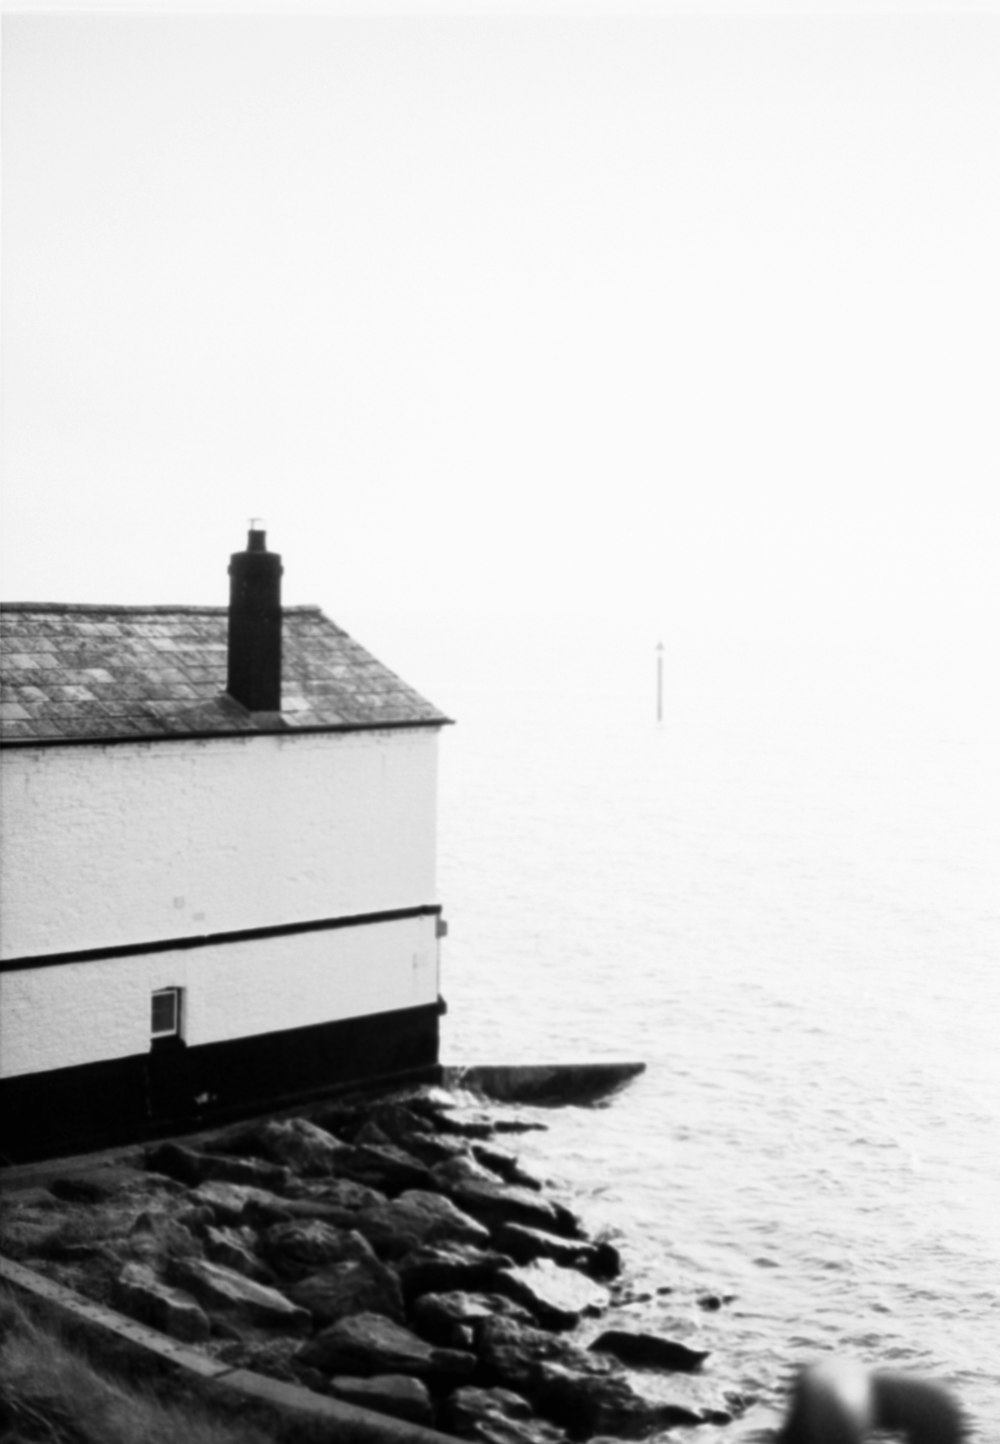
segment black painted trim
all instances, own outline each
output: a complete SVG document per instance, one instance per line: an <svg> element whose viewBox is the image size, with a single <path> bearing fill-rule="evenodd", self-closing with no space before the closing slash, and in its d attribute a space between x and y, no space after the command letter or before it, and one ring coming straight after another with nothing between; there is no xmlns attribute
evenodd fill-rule
<svg viewBox="0 0 1000 1444"><path fill-rule="evenodd" d="M169 1040L170 1046L127 1057L0 1080L0 1163L16 1163L162 1137L304 1103L353 1085L437 1077L440 1004L436 1003L189 1048L179 1039Z"/></svg>
<svg viewBox="0 0 1000 1444"><path fill-rule="evenodd" d="M267 926L248 929L86 949L0 960L0 973L27 970L73 963L87 962L259 940L305 933L373 925L429 916L441 916L441 905L423 905L417 907Z"/></svg>
<svg viewBox="0 0 1000 1444"><path fill-rule="evenodd" d="M276 736L289 737L318 734L331 734L423 729L434 730L454 724L454 719L442 716L428 719L288 726L284 725L257 726L238 729L210 729L130 735L28 738L0 738L0 748L95 747L206 740Z"/></svg>

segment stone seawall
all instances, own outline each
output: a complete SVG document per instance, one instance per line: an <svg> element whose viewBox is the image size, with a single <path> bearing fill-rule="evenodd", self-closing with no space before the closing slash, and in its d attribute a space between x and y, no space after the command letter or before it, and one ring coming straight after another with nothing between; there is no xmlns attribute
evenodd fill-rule
<svg viewBox="0 0 1000 1444"><path fill-rule="evenodd" d="M509 1143L523 1130L544 1128L540 1112L437 1086L317 1104L304 1114L259 1120L60 1173L57 1166L4 1192L3 1252L46 1277L183 1345L230 1376L250 1375L412 1426L487 1444L552 1444L598 1436L639 1439L679 1424L726 1423L748 1402L712 1390L708 1355L677 1340L606 1326L631 1289L615 1241L589 1235L574 1210L522 1167ZM565 1103L571 1077L554 1078L551 1070L508 1070L533 1076L496 1080L492 1088Z"/></svg>

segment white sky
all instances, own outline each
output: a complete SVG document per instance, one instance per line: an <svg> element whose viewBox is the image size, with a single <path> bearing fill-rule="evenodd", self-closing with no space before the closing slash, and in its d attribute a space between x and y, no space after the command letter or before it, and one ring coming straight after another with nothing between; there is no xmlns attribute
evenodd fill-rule
<svg viewBox="0 0 1000 1444"><path fill-rule="evenodd" d="M463 5L254 13L249 7L10 10L4 20L3 366L5 391L2 592L6 599L223 603L227 560L256 514L285 560L287 602L316 602L402 670L457 625L599 618L653 640L679 631L814 637L836 649L873 634L941 659L957 647L992 668L1000 613L1000 17L996 6L754 5L537 10L532 16Z"/></svg>

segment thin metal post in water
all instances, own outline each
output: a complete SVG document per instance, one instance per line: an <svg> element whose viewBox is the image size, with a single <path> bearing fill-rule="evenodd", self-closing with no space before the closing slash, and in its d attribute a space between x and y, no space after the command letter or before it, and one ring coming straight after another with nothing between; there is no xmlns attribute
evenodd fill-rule
<svg viewBox="0 0 1000 1444"><path fill-rule="evenodd" d="M662 641L657 644L657 722L662 724L663 716L663 645Z"/></svg>

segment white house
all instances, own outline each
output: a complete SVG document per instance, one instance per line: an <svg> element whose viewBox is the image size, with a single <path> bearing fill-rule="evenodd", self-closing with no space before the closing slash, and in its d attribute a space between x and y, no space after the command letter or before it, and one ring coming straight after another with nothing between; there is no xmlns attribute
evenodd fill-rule
<svg viewBox="0 0 1000 1444"><path fill-rule="evenodd" d="M0 1151L10 1161L140 1137L315 1095L339 1083L428 1071L438 1060L440 918L435 888L436 752L446 718L314 607L280 607L281 561L253 529L245 551L232 556L229 608L14 604L3 607L2 826L0 989Z"/></svg>

